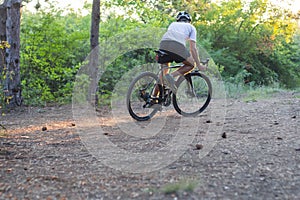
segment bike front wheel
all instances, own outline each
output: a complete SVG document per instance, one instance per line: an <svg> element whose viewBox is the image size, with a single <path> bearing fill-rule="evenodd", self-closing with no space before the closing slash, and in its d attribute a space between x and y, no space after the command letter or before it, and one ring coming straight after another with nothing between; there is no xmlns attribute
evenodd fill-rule
<svg viewBox="0 0 300 200"><path fill-rule="evenodd" d="M208 77L203 74L197 72L193 72L179 78L176 84L177 86L177 90L176 94L177 95L173 94L173 105L176 111L180 114L184 116L196 116L205 110L209 104L211 99L212 90L212 86L210 81Z"/></svg>
<svg viewBox="0 0 300 200"><path fill-rule="evenodd" d="M148 120L154 116L159 109L155 106L151 106L148 101L152 101L150 97L154 88L159 81L159 79L157 75L151 72L143 72L143 73L136 77L131 83L128 90L127 95L126 102L129 113L132 117L133 118L138 121L144 121Z"/></svg>

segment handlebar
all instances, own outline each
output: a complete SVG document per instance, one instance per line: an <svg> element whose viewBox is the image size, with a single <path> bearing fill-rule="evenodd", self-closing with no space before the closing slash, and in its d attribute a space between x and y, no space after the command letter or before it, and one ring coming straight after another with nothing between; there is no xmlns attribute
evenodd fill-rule
<svg viewBox="0 0 300 200"><path fill-rule="evenodd" d="M206 58L205 60L199 62L203 65L206 66L207 70L208 69L208 65L210 58ZM194 72L200 72L199 69L195 69Z"/></svg>
<svg viewBox="0 0 300 200"><path fill-rule="evenodd" d="M199 62L204 65L208 65L208 63L210 59L208 58L204 59L206 60Z"/></svg>

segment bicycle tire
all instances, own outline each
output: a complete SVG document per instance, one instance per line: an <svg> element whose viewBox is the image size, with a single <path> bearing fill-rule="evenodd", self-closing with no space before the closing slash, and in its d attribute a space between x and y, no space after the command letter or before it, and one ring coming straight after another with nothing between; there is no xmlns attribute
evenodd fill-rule
<svg viewBox="0 0 300 200"><path fill-rule="evenodd" d="M177 87L177 91L176 94L173 94L173 105L176 111L181 115L189 117L190 116L197 116L206 109L210 102L212 94L212 85L208 77L201 73L197 72L193 72L182 76L178 79L176 83ZM192 81L192 84L188 83Z"/></svg>
<svg viewBox="0 0 300 200"><path fill-rule="evenodd" d="M133 80L130 84L127 94L126 101L127 108L132 118L138 121L146 121L150 119L156 114L158 110L157 108L145 107L146 103L146 99L141 96L141 91L143 91L145 96L146 95L151 95L154 88L155 84L159 82L159 79L157 75L151 72L143 72L135 78Z"/></svg>

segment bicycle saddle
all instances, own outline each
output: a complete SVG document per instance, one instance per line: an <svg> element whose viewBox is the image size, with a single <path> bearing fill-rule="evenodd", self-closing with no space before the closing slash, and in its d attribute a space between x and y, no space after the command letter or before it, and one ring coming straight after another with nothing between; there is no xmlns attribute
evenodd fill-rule
<svg viewBox="0 0 300 200"><path fill-rule="evenodd" d="M160 56L168 55L168 53L164 52L166 51L160 50L155 50L156 53Z"/></svg>

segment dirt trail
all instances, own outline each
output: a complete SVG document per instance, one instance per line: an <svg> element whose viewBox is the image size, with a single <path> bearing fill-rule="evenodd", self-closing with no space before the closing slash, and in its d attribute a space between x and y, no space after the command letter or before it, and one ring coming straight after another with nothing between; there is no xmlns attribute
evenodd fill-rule
<svg viewBox="0 0 300 200"><path fill-rule="evenodd" d="M299 94L287 93L279 93L268 99L262 99L255 102L246 102L234 99L228 100L224 124L211 120L205 114L199 118L199 122L205 131L209 125L222 126L222 132L218 133L215 144L208 154L200 158L201 151L204 151L207 144L199 138L204 133L199 130L191 143L186 146L186 151L178 159L157 171L145 173L129 173L110 168L90 153L79 136L76 123L73 118L71 106L36 108L24 107L17 111L11 112L0 118L0 123L6 127L6 131L0 128L0 199L169 199L300 199L300 101ZM140 139L125 134L116 127L116 123L107 118L104 109L97 114L102 121L103 134L125 151L140 152L152 152L164 147L172 137L171 133L178 129L174 126L164 127L163 132L155 137ZM177 113L168 115L166 123L176 124L179 118Z"/></svg>

